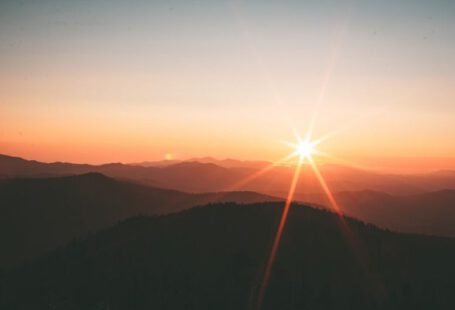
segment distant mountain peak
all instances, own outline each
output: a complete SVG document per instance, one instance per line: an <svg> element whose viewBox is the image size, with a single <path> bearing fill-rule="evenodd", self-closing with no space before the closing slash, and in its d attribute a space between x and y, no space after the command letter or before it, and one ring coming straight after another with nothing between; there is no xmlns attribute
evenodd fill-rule
<svg viewBox="0 0 455 310"><path fill-rule="evenodd" d="M226 168L223 167L215 164L213 163L204 163L196 161L183 161L185 162L180 162L169 166L165 168L168 168L212 168L225 170Z"/></svg>
<svg viewBox="0 0 455 310"><path fill-rule="evenodd" d="M97 172L87 172L89 173L78 174L80 175L69 176L66 178L81 178L90 179L107 180L114 180L110 177L109 177L104 174Z"/></svg>

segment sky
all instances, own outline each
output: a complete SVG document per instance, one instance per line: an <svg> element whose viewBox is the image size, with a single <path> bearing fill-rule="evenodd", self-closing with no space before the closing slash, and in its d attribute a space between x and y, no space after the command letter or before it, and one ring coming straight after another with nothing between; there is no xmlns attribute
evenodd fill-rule
<svg viewBox="0 0 455 310"><path fill-rule="evenodd" d="M284 141L294 141L294 130L304 135L311 126L315 138L337 132L317 148L345 161L369 163L373 165L404 165L409 157L430 167L455 167L455 41L455 0L423 1L419 0L247 1L2 1L0 6L0 153L44 161L101 162L132 162L170 158L181 159L202 156L246 159L277 160L291 151Z"/></svg>

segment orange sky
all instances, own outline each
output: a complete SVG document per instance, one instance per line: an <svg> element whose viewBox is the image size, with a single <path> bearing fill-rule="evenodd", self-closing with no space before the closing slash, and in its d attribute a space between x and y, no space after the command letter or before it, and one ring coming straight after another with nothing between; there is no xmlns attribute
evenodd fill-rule
<svg viewBox="0 0 455 310"><path fill-rule="evenodd" d="M0 51L0 153L45 161L64 161L97 163L114 161L131 162L162 159L168 152L178 159L206 156L270 160L280 158L291 151L283 141L292 141L294 128L303 135L314 119L314 136L318 137L335 130L337 134L320 146L321 150L350 161L395 169L405 166L426 169L455 168L455 109L453 41L451 37L455 23L451 17L454 6L440 0L433 6L396 1L393 12L388 5L374 2L338 1L328 4L303 4L291 1L280 4L238 1L206 5L198 9L177 1L172 10L160 4L143 4L126 8L120 2L106 8L101 5L88 8L80 3L51 4L44 3L3 4L0 22L0 38L5 45Z"/></svg>

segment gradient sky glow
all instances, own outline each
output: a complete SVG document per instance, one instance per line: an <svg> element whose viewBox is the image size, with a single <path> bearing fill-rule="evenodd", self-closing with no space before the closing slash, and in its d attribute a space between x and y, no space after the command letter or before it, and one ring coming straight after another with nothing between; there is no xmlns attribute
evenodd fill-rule
<svg viewBox="0 0 455 310"><path fill-rule="evenodd" d="M315 136L340 129L337 136L326 142L320 149L347 159L415 157L440 157L455 167L455 133L455 0L342 1L44 1L0 1L0 152L45 161L61 160L79 162L137 161L161 159L169 152L177 158L208 156L274 160L290 152L283 140L293 140L293 127L303 134L315 114Z"/></svg>

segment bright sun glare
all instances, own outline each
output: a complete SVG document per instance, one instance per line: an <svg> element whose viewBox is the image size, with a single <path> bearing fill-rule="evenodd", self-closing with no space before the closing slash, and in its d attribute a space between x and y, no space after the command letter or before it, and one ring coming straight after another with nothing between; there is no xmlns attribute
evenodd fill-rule
<svg viewBox="0 0 455 310"><path fill-rule="evenodd" d="M299 138L301 137L297 135L297 142L295 143L289 143L290 145L294 150L294 151L291 156L297 156L299 157L301 161L305 160L311 160L313 156L317 153L318 153L316 149L315 148L318 143L318 141L311 141L309 137L304 138L306 139Z"/></svg>
<svg viewBox="0 0 455 310"><path fill-rule="evenodd" d="M295 150L298 155L302 158L309 158L312 156L314 149L314 144L309 141L301 141L295 146Z"/></svg>

